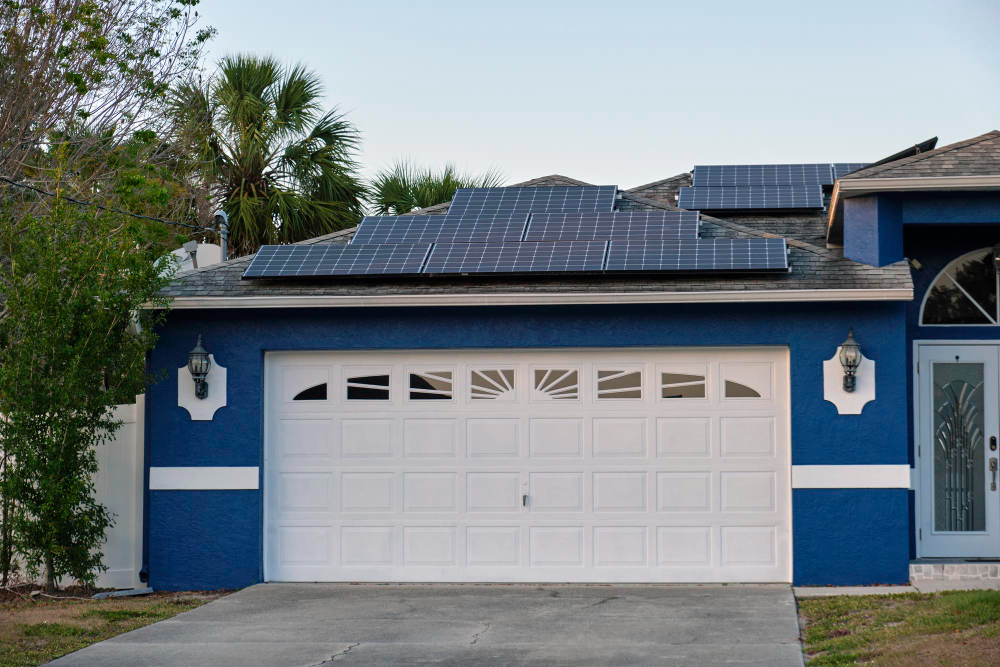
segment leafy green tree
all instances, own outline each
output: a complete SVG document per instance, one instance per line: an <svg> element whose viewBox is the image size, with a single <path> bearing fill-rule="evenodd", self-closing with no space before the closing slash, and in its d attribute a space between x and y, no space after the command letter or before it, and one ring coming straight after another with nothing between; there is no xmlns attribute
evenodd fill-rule
<svg viewBox="0 0 1000 667"><path fill-rule="evenodd" d="M157 129L159 135L166 126L164 109L169 89L197 69L203 46L215 32L210 27L195 31L198 0L3 0L0 4L0 175L15 179L26 178L45 187L59 181L62 187L69 187L64 175L77 169L72 159L85 159L139 130ZM52 142L71 146L62 156L62 165L45 164L53 151ZM91 170L90 177L104 175ZM86 185L78 176L77 184Z"/></svg>
<svg viewBox="0 0 1000 667"><path fill-rule="evenodd" d="M419 209L450 201L458 188L487 187L500 187L507 179L499 170L491 169L480 176L459 172L454 164L448 164L439 172L426 168L418 167L407 160L396 161L390 168L377 172L370 184L370 197L375 213L381 215L400 215Z"/></svg>
<svg viewBox="0 0 1000 667"><path fill-rule="evenodd" d="M323 87L318 76L301 65L285 67L271 56L238 55L223 58L218 73L203 86L193 82L179 86L173 93L173 113L191 141L191 153L200 156L201 173L209 189L229 215L230 247L234 254L250 254L263 244L295 242L355 225L363 213L364 186L358 176L355 158L360 139L357 129L337 110L323 112L320 104Z"/></svg>
<svg viewBox="0 0 1000 667"><path fill-rule="evenodd" d="M93 474L97 471L96 449L120 427L109 409L120 403L129 403L147 387L145 360L156 339L154 328L163 319L163 310L143 309L144 304L163 308L168 304L157 294L167 281L155 263L158 254L147 235L148 229L136 220L68 204L57 198L46 214L14 219L6 209L0 210L0 397L0 446L7 457L0 495L13 500L8 517L14 546L31 577L43 572L48 590L54 589L61 576L93 583L96 571L103 570L101 546L113 518L94 498Z"/></svg>

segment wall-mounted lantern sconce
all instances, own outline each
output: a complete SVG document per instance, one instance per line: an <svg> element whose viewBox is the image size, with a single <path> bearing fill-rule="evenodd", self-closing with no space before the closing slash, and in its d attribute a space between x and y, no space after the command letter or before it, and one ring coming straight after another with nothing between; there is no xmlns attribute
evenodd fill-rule
<svg viewBox="0 0 1000 667"><path fill-rule="evenodd" d="M853 328L851 328L847 339L841 346L839 354L839 359L844 370L843 387L845 392L854 392L856 384L856 372L861 362L862 356L860 346L853 336Z"/></svg>
<svg viewBox="0 0 1000 667"><path fill-rule="evenodd" d="M205 399L208 395L208 385L206 378L211 368L212 363L206 350L202 347L201 336L199 335L195 348L190 351L187 367L195 383L195 394L198 399Z"/></svg>
<svg viewBox="0 0 1000 667"><path fill-rule="evenodd" d="M994 265L995 269L1000 273L1000 243L997 243L993 248L992 252Z"/></svg>

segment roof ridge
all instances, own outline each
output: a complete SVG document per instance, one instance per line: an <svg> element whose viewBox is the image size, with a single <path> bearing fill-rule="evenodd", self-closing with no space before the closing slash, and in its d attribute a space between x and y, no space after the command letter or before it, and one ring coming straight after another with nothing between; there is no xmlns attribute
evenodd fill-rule
<svg viewBox="0 0 1000 667"><path fill-rule="evenodd" d="M682 173L663 179L624 190L622 192L633 192L663 184L689 176L691 172L680 172Z"/></svg>
<svg viewBox="0 0 1000 667"><path fill-rule="evenodd" d="M928 151L873 167L859 170L845 176L844 179L861 178L884 173L890 170L944 154L949 152L981 143L988 140L1000 137L1000 130L992 130L984 134ZM864 174L859 176L863 172L869 172Z"/></svg>
<svg viewBox="0 0 1000 667"><path fill-rule="evenodd" d="M291 245L312 245L317 244L322 241L347 235L349 233L356 231L359 225L358 225L333 232L315 237L292 243Z"/></svg>
<svg viewBox="0 0 1000 667"><path fill-rule="evenodd" d="M573 185L582 186L592 186L593 184L569 177L559 174L550 174L544 176L538 177L521 182L501 187L531 187L534 183L550 179L557 179L565 181Z"/></svg>

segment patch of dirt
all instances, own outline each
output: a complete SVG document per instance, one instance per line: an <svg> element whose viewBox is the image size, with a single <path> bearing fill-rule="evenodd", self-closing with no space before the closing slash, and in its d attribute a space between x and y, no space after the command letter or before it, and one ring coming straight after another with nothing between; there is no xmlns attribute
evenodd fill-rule
<svg viewBox="0 0 1000 667"><path fill-rule="evenodd" d="M904 639L886 648L876 664L891 667L906 667L927 665L957 667L992 667L1000 663L1000 636L986 637L976 631L959 633L929 635Z"/></svg>
<svg viewBox="0 0 1000 667"><path fill-rule="evenodd" d="M52 659L91 644L195 608L227 594L232 591L211 591L207 592L164 592L132 597L110 598L102 600L78 599L26 598L17 595L0 603L0 667L7 667L42 664ZM69 589L79 594L84 591Z"/></svg>

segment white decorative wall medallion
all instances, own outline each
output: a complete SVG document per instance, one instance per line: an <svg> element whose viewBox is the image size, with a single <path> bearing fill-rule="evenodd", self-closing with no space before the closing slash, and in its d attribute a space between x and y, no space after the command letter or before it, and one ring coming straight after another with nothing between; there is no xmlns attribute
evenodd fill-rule
<svg viewBox="0 0 1000 667"><path fill-rule="evenodd" d="M856 386L854 392L848 392L843 389L844 369L839 358L840 346L833 357L823 362L824 392L824 399L834 404L837 408L839 414L860 414L867 403L875 399L875 362L862 356L861 362L856 372Z"/></svg>
<svg viewBox="0 0 1000 667"><path fill-rule="evenodd" d="M210 354L211 367L206 377L208 385L208 396L204 399L197 398L195 394L195 383L186 365L178 369L178 405L188 411L192 421L211 421L218 409L227 405L227 369L221 366L215 361L214 356Z"/></svg>

